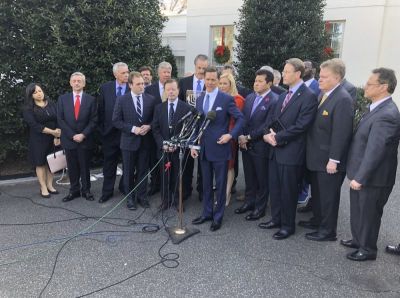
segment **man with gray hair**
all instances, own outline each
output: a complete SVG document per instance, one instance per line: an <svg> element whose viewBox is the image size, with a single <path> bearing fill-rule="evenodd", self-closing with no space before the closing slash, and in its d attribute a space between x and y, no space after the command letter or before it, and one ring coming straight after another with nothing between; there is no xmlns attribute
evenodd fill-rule
<svg viewBox="0 0 400 298"><path fill-rule="evenodd" d="M279 70L275 69L273 71L274 78L273 85L278 86L279 86L280 82L282 78L282 76Z"/></svg>
<svg viewBox="0 0 400 298"><path fill-rule="evenodd" d="M67 93L59 97L57 107L57 120L62 132L61 137L61 143L66 154L68 172L70 180L70 187L69 194L61 200L67 202L81 196L86 198L86 200L93 202L94 198L90 191L91 186L90 177L90 167L91 153L94 146L93 133L96 127L97 119L97 110L95 98L83 91L86 83L84 74L80 72L75 72L70 77L70 84L72 88L72 92Z"/></svg>
<svg viewBox="0 0 400 298"><path fill-rule="evenodd" d="M172 65L168 62L164 61L159 64L157 69L159 80L151 85L145 88L145 93L153 96L156 100L156 104L160 104L167 99L164 93L164 85L167 80L171 79ZM160 187L161 179L160 172L158 168L157 168L152 172L151 177L150 187L147 195L151 196L155 194L160 191ZM156 142L152 138L152 145L150 151L149 166L151 170L156 164L157 162L157 147Z"/></svg>
<svg viewBox="0 0 400 298"><path fill-rule="evenodd" d="M104 177L102 191L102 195L99 200L99 203L103 203L109 200L113 195L117 166L121 155L120 146L120 142L121 132L113 126L112 120L112 116L116 100L116 98L130 92L129 91L128 80L129 72L128 65L122 62L118 62L113 65L113 74L116 79L105 83L100 86L97 99L98 105L98 125L101 136L103 156L103 175ZM121 177L119 184L119 189L121 193L124 193L123 178Z"/></svg>
<svg viewBox="0 0 400 298"><path fill-rule="evenodd" d="M336 236L337 222L340 199L341 187L345 177L347 156L353 131L353 105L351 97L348 93L340 84L344 75L345 70L342 64L334 60L327 60L321 64L320 69L319 87L321 91L322 96L319 97L319 103L316 118L308 132L307 137L307 141L306 158L307 168L310 172L313 217L309 222L300 222L299 224L309 228L316 228L317 231L305 234L307 239L317 241L336 241Z"/></svg>

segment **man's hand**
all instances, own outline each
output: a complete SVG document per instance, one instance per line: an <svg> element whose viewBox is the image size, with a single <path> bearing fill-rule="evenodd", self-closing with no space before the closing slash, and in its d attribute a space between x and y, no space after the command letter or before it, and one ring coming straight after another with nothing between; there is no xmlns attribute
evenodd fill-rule
<svg viewBox="0 0 400 298"><path fill-rule="evenodd" d="M270 133L263 136L263 140L268 143L272 146L274 146L274 148L277 144L275 137L276 133L272 130L274 129L270 129Z"/></svg>
<svg viewBox="0 0 400 298"><path fill-rule="evenodd" d="M73 140L78 143L80 143L84 140L85 136L82 134L77 134L73 136Z"/></svg>
<svg viewBox="0 0 400 298"><path fill-rule="evenodd" d="M61 129L57 128L54 130L53 136L57 138L59 138L61 135Z"/></svg>
<svg viewBox="0 0 400 298"><path fill-rule="evenodd" d="M136 135L140 135L141 133L141 127L135 127L134 131L132 132Z"/></svg>
<svg viewBox="0 0 400 298"><path fill-rule="evenodd" d="M53 142L54 144L54 146L59 146L61 143L59 138L54 138Z"/></svg>
<svg viewBox="0 0 400 298"><path fill-rule="evenodd" d="M150 131L151 127L150 125L142 125L140 128L140 135L144 136L145 135Z"/></svg>
<svg viewBox="0 0 400 298"><path fill-rule="evenodd" d="M198 156L198 151L195 149L191 149L191 154L192 158L197 158Z"/></svg>
<svg viewBox="0 0 400 298"><path fill-rule="evenodd" d="M222 135L218 140L217 143L219 144L223 144L227 143L232 139L232 135L228 134L226 134Z"/></svg>
<svg viewBox="0 0 400 298"><path fill-rule="evenodd" d="M337 163L333 162L334 161L329 160L326 166L327 173L329 174L333 174L337 173Z"/></svg>
<svg viewBox="0 0 400 298"><path fill-rule="evenodd" d="M362 186L363 185L359 183L355 180L351 180L350 184L350 188L354 190L361 190Z"/></svg>
<svg viewBox="0 0 400 298"><path fill-rule="evenodd" d="M242 135L241 134L238 138L239 145L247 143L248 141L246 137L247 136Z"/></svg>

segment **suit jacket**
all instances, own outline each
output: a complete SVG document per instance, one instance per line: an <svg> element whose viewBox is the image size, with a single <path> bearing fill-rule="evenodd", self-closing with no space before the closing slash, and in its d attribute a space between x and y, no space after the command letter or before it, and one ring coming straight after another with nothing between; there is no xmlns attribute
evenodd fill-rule
<svg viewBox="0 0 400 298"><path fill-rule="evenodd" d="M312 126L309 130L307 136L307 145L306 156L307 168L312 171L326 172L326 166L329 160L332 159L340 162L337 166L338 171L345 172L346 168L347 156L350 145L353 129L353 103L351 98L347 91L339 85L328 97L318 109L317 114Z"/></svg>
<svg viewBox="0 0 400 298"><path fill-rule="evenodd" d="M121 130L121 136L120 147L122 150L133 151L137 151L141 145L145 146L146 148L150 148L153 141L151 130L144 136L136 135L131 131L133 126L141 127L144 124L151 125L153 118L154 109L156 105L156 99L149 94L143 93L143 99L142 116L143 122L141 123L138 118L131 92L117 98L113 114L112 120L115 127Z"/></svg>
<svg viewBox="0 0 400 298"><path fill-rule="evenodd" d="M356 87L345 79L343 79L341 83L341 84L350 95L353 100L353 103L355 103L357 99L357 91Z"/></svg>
<svg viewBox="0 0 400 298"><path fill-rule="evenodd" d="M286 89L280 86L271 85L271 90L275 93L279 95L283 94L281 93L286 93L287 91Z"/></svg>
<svg viewBox="0 0 400 298"><path fill-rule="evenodd" d="M193 85L194 75L191 75L191 76L183 78L179 81L179 93L178 98L183 101L186 102L187 102L186 98L186 94L187 90L193 90ZM205 85L203 88L203 92L205 89Z"/></svg>
<svg viewBox="0 0 400 298"><path fill-rule="evenodd" d="M152 130L154 138L157 144L157 149L162 149L163 145L163 141L168 140L173 136L170 133L168 115L168 108L169 102L167 101L161 104L156 106L155 108L152 125ZM190 111L194 108L182 101L178 100L178 101L174 115L171 125L173 129L174 134L178 135L182 129L184 122L177 124L180 119Z"/></svg>
<svg viewBox="0 0 400 298"><path fill-rule="evenodd" d="M318 97L320 93L321 92L320 90L318 81L314 78L309 87Z"/></svg>
<svg viewBox="0 0 400 298"><path fill-rule="evenodd" d="M263 100L259 104L252 115L251 114L252 108L257 95L253 93L247 96L243 110L244 120L243 131L242 135L250 135L251 139L248 145L248 149L251 153L263 156L268 157L270 145L263 141L263 136L265 132L269 125L269 121L272 117L268 117L273 109L278 100L278 95L271 91L263 98Z"/></svg>
<svg viewBox="0 0 400 298"><path fill-rule="evenodd" d="M162 97L161 99L160 92L159 81L156 82L145 88L145 93L150 95L156 100L156 104L158 104L162 103Z"/></svg>
<svg viewBox="0 0 400 298"><path fill-rule="evenodd" d="M398 149L400 134L400 115L397 107L391 98L376 107L375 109L364 116L359 123L354 133L347 164L347 175L350 180L355 180L364 186L383 187L393 186L395 182L396 177Z"/></svg>
<svg viewBox="0 0 400 298"><path fill-rule="evenodd" d="M114 80L105 83L101 85L99 90L99 94L97 98L98 104L98 117L99 129L102 135L105 136L118 130L113 126L112 121L112 117L117 96L116 95L116 81ZM130 92L130 89L127 83L126 85L125 94Z"/></svg>
<svg viewBox="0 0 400 298"><path fill-rule="evenodd" d="M77 120L75 119L74 108L74 102L73 93L67 93L58 97L57 110L57 118L58 124L61 129L61 144L64 149L76 149L79 147L87 149L91 149L94 145L93 136L93 132L96 127L97 121L97 107L95 98L88 94L83 92L81 100L79 115ZM86 136L80 144L72 140L73 136L81 133Z"/></svg>
<svg viewBox="0 0 400 298"><path fill-rule="evenodd" d="M245 98L249 95L253 93L253 91L241 85L237 84L236 83L236 87L239 94L240 95L244 98Z"/></svg>
<svg viewBox="0 0 400 298"><path fill-rule="evenodd" d="M287 92L280 95L272 116L272 121L279 121L286 128L276 133L275 138L277 142L277 146L271 147L270 154L271 160L274 154L278 163L286 165L301 166L305 164L306 136L307 131L311 126L316 114L318 104L316 95L303 83L291 99L283 111L281 111L282 105L287 93Z"/></svg>
<svg viewBox="0 0 400 298"><path fill-rule="evenodd" d="M218 91L214 104L211 109L212 110L216 111L216 116L215 120L211 122L205 130L200 141L200 158L205 158L209 161L223 161L231 159L231 146L230 142L222 145L217 144L218 139L224 134L230 133L235 140L241 132L243 124L243 115L236 106L233 97L225 93ZM196 102L196 109L203 114L200 123L204 121L206 115L203 110L204 94L198 98ZM229 133L229 123L232 116L235 120L235 125Z"/></svg>

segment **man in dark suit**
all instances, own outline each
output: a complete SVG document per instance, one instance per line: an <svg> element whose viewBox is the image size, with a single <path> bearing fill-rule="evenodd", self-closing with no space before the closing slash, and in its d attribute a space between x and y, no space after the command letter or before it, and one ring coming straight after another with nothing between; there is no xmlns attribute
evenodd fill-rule
<svg viewBox="0 0 400 298"><path fill-rule="evenodd" d="M377 241L384 207L395 183L397 166L398 149L400 134L400 115L398 109L391 96L395 90L397 82L394 71L386 68L379 68L373 70L364 88L366 97L372 102L367 113L363 115L355 130L347 164L347 175L350 181L350 218L352 239L340 241L342 245L357 249L347 255L348 259L355 261L375 260L377 255Z"/></svg>
<svg viewBox="0 0 400 298"><path fill-rule="evenodd" d="M145 88L145 93L153 96L156 100L156 104L160 104L166 99L164 91L164 85L167 80L171 78L172 66L169 62L163 61L158 66L158 74L159 80L153 84ZM150 180L151 180L148 195L151 196L155 194L160 191L160 187L161 177L160 173L157 169L152 172ZM153 168L157 162L157 147L154 138L151 143L149 162L149 169Z"/></svg>
<svg viewBox="0 0 400 298"><path fill-rule="evenodd" d="M317 241L336 241L336 236L337 222L340 199L341 188L345 175L347 156L350 144L353 128L353 103L349 94L340 84L344 74L345 70L340 63L337 63L333 60L328 60L320 65L320 72L319 85L323 95L320 98L316 117L314 122L307 135L307 143L306 158L307 168L310 172L311 184L311 189L313 201L312 207L314 216L310 221L299 222L299 225L318 229L317 231L305 234L307 239Z"/></svg>
<svg viewBox="0 0 400 298"><path fill-rule="evenodd" d="M152 122L154 109L156 105L156 99L150 95L144 93L144 80L139 72L130 72L128 81L131 92L117 98L112 119L114 126L121 130L121 138L120 147L122 152L125 192L128 196L127 207L131 210L137 210L137 201L145 208L149 207L146 190L147 186L147 178L145 178L147 174L149 162L149 151L154 141L153 137L150 131ZM135 193L131 192L135 187Z"/></svg>
<svg viewBox="0 0 400 298"><path fill-rule="evenodd" d="M94 198L90 191L91 186L90 177L90 168L91 152L94 145L93 136L93 132L96 127L97 117L97 108L95 98L84 92L85 82L85 75L79 72L74 72L70 78L70 84L72 88L72 93L67 93L59 97L57 108L57 120L62 132L61 135L61 143L66 153L67 165L70 182L70 190L68 195L61 200L64 202L68 202L81 195L91 202Z"/></svg>
<svg viewBox="0 0 400 298"><path fill-rule="evenodd" d="M143 66L141 67L140 67L139 71L142 75L144 80L144 84L145 88L146 88L152 85L152 68L149 66Z"/></svg>
<svg viewBox="0 0 400 298"><path fill-rule="evenodd" d="M316 69L313 62L306 60L308 61L304 61L305 67L305 73L303 77L304 82L318 97L320 93L319 82L315 79Z"/></svg>
<svg viewBox="0 0 400 298"><path fill-rule="evenodd" d="M281 86L277 85L271 85L271 88L272 92L273 92L279 95L283 93L287 92L287 90ZM268 65L266 65L259 68L262 69L267 70L273 73L273 71L274 71L272 67Z"/></svg>
<svg viewBox="0 0 400 298"><path fill-rule="evenodd" d="M128 65L122 62L118 62L113 65L113 73L116 79L108 82L100 86L98 98L98 106L99 128L102 139L102 147L104 159L103 170L103 174L104 178L102 190L102 195L99 200L99 203L103 203L109 200L113 195L117 167L121 153L120 148L120 142L121 132L113 126L112 119L116 98L130 92L128 84L127 85L129 73ZM120 193L124 193L123 182L123 178L121 178L119 184Z"/></svg>
<svg viewBox="0 0 400 298"><path fill-rule="evenodd" d="M179 99L187 103L187 90L193 91L195 97L200 96L201 92L205 91L204 72L208 65L208 57L202 54L198 54L194 60L195 72L193 75L183 78L179 82ZM191 196L192 192L192 185L194 165L194 159L191 157L189 149L185 154L186 168L185 166L183 177L183 184L189 186L184 190L183 196L185 200ZM198 166L197 181L197 190L199 194L199 198L201 201L202 195L201 170L200 165ZM195 104L194 102L189 104Z"/></svg>
<svg viewBox="0 0 400 298"><path fill-rule="evenodd" d="M178 81L174 79L170 79L166 81L164 86L167 97L167 101L163 102L161 105L157 105L155 109L152 125L152 130L155 141L156 141L160 159L163 150L165 153L165 162L160 165L161 171L163 174L162 179L163 183L162 192L162 203L160 208L164 210L173 205L177 208L179 195L179 148L171 147L163 144L164 141L171 140L171 137L178 135L182 131L183 123L178 121L194 108L178 99L179 90L178 85ZM169 167L165 166L169 161ZM183 189L188 186L182 185Z"/></svg>
<svg viewBox="0 0 400 298"><path fill-rule="evenodd" d="M353 102L354 104L357 100L357 88L345 78L343 78L341 82L341 86L348 92L353 100ZM330 60L333 60L335 63L342 64L345 70L346 68L345 64L343 60L339 58L334 58Z"/></svg>
<svg viewBox="0 0 400 298"><path fill-rule="evenodd" d="M248 211L252 211L244 218L247 220L257 220L264 216L269 194L268 181L268 157L270 145L263 141L263 136L267 127L270 113L278 99L278 95L272 92L270 88L274 78L272 73L266 70L261 69L256 72L254 84L254 92L247 97L243 108L244 122L242 133L239 137L239 144L242 151L242 155L243 165L246 187L245 201L243 205L235 210L235 214L242 214Z"/></svg>
<svg viewBox="0 0 400 298"><path fill-rule="evenodd" d="M203 120L210 110L215 113L215 119L208 124L200 138L200 152L194 149L191 150L192 157L196 158L200 155L200 161L203 177L203 210L202 215L192 221L193 224L201 224L207 221L212 221L210 228L211 231L216 231L221 227L226 201L226 192L228 161L232 156L230 140L233 138L237 138L241 131L243 123L243 115L236 106L233 97L218 90L219 73L215 67L208 67L205 71L205 78L206 94L199 97L196 102L196 109L203 114ZM213 184L214 176L216 181L216 205L214 208L214 201ZM228 130L231 117L235 118L235 125L231 131Z"/></svg>
<svg viewBox="0 0 400 298"><path fill-rule="evenodd" d="M277 228L281 229L273 235L273 238L278 240L287 238L295 232L295 219L298 193L300 188L304 173L306 141L306 134L312 123L315 117L317 106L317 96L303 83L302 78L305 69L303 61L297 58L292 58L286 61L283 72L283 83L289 86L289 91L280 96L274 110L269 133L264 135L264 140L272 146L269 156L269 183L271 203L271 211L272 219L268 222L259 224L259 227L268 229Z"/></svg>

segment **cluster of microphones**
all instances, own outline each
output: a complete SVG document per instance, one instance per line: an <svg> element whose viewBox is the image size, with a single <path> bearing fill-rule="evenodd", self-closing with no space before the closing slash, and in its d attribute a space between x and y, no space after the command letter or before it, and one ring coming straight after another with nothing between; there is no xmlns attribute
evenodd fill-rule
<svg viewBox="0 0 400 298"><path fill-rule="evenodd" d="M199 121L203 118L203 114L199 112L193 107L190 111L183 116L174 126L170 126L170 131L173 131L172 136L170 140L163 142L163 145L167 145L170 149L183 148L190 148L200 150L199 141L210 123L214 121L216 117L216 112L212 110L208 112L204 118L203 122L199 126ZM175 129L179 123L183 123L182 129L178 135L175 134Z"/></svg>

